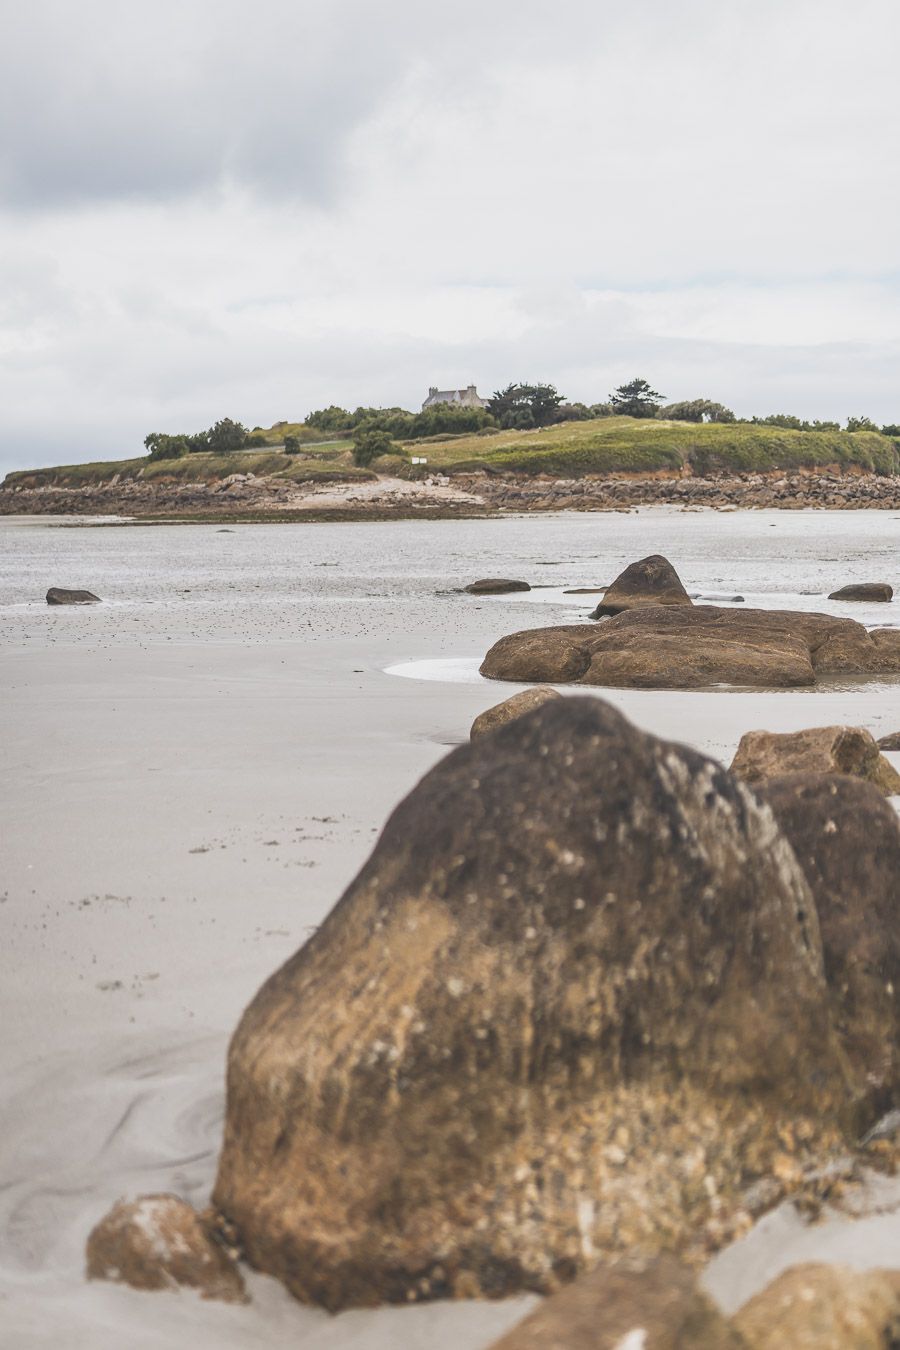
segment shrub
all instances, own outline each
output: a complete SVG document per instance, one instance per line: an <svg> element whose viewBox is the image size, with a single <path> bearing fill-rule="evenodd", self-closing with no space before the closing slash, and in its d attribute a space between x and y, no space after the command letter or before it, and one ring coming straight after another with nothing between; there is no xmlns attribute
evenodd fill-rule
<svg viewBox="0 0 900 1350"><path fill-rule="evenodd" d="M295 435L287 434L284 438L284 452L287 454L295 454L299 453L301 446L299 438Z"/></svg>
<svg viewBox="0 0 900 1350"><path fill-rule="evenodd" d="M392 438L387 431L367 424L362 424L353 432L353 462L358 467L367 467L377 458L382 455L392 453L395 449Z"/></svg>

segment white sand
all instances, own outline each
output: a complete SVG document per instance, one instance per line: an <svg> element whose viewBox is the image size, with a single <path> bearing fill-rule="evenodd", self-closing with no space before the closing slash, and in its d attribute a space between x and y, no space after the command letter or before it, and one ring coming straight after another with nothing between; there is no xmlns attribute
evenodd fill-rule
<svg viewBox="0 0 900 1350"><path fill-rule="evenodd" d="M650 517L401 526L237 527L231 536L211 529L74 531L0 522L0 751L5 772L0 883L0 1084L0 1346L108 1350L212 1344L222 1347L422 1347L467 1350L485 1346L531 1303L445 1304L330 1317L294 1304L273 1281L254 1276L250 1308L220 1307L187 1295L147 1295L82 1279L84 1236L118 1196L170 1189L204 1204L213 1176L221 1124L226 1039L255 989L326 913L367 855L388 812L484 709L515 690L473 678L473 668L494 637L518 627L571 620L573 603L554 593L539 612L533 603L434 594L480 574L532 575L568 545L562 586L609 580L616 563L666 546L690 583L739 590L764 521L749 521L746 552L693 578L677 554L680 529L697 573L707 550L697 518ZM743 730L851 722L880 733L900 728L898 687L874 684L812 692L679 694L617 692L609 697L641 726L729 759ZM723 1255L709 1279L725 1304L746 1297L785 1251L806 1251L810 1231L793 1225L730 1267ZM834 583L884 575L885 563L864 558L868 529L859 517L849 523ZM49 584L88 585L109 602L86 610L50 610L38 599ZM777 522L792 535L784 557L812 537L805 521ZM873 549L887 557L895 539L875 531ZM742 527L733 513L726 518L738 541ZM879 1243L868 1229L860 1253Z"/></svg>

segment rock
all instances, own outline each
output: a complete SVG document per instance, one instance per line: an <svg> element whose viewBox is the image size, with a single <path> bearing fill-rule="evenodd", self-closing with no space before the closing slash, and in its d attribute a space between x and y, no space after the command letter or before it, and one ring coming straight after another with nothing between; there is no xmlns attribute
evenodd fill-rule
<svg viewBox="0 0 900 1350"><path fill-rule="evenodd" d="M593 618L616 614L639 606L666 605L679 605L690 606L692 602L674 568L669 561L660 555L652 555L630 565L615 579L594 611Z"/></svg>
<svg viewBox="0 0 900 1350"><path fill-rule="evenodd" d="M900 775L882 754L870 733L862 728L831 726L781 734L753 730L743 735L730 768L733 774L751 784L761 783L768 779L793 774L845 774L869 781L887 795L900 794Z"/></svg>
<svg viewBox="0 0 900 1350"><path fill-rule="evenodd" d="M888 1270L855 1271L845 1267L820 1264L808 1264L791 1267L745 1304L733 1318L733 1327L742 1335L749 1350L848 1350L883 1350L900 1342L900 1272Z"/></svg>
<svg viewBox="0 0 900 1350"><path fill-rule="evenodd" d="M602 594L609 588L605 587L582 587L580 588L572 588L564 590L563 594L567 595L594 594Z"/></svg>
<svg viewBox="0 0 900 1350"><path fill-rule="evenodd" d="M634 1259L596 1268L547 1300L491 1346L490 1350L711 1350L747 1350L741 1338L707 1296L698 1287L693 1273L670 1255L648 1259Z"/></svg>
<svg viewBox="0 0 900 1350"><path fill-rule="evenodd" d="M51 586L46 595L46 602L50 605L76 605L96 603L100 603L99 597L86 590L68 590Z"/></svg>
<svg viewBox="0 0 900 1350"><path fill-rule="evenodd" d="M770 779L753 788L756 796L769 805L804 871L815 902L822 939L825 973L831 996L833 1020L853 1064L864 1071L874 1111L887 1110L896 1099L900 1083L900 928L897 923L898 879L900 875L900 820L874 784L853 777L811 774Z"/></svg>
<svg viewBox="0 0 900 1350"><path fill-rule="evenodd" d="M884 751L893 752L900 751L900 731L881 737L877 742L878 748Z"/></svg>
<svg viewBox="0 0 900 1350"><path fill-rule="evenodd" d="M512 720L542 705L547 701L563 697L554 689L547 686L539 686L519 692L503 702L488 709L477 717L471 727L470 740L489 733Z"/></svg>
<svg viewBox="0 0 900 1350"><path fill-rule="evenodd" d="M726 609L712 606L658 606L633 609L597 624L580 624L522 631L503 637L489 650L480 670L485 677L525 682L574 683L612 687L663 688L702 688L724 683L773 687L794 687L815 684L818 675L900 673L900 632L891 629L868 631L856 621L807 612Z"/></svg>
<svg viewBox="0 0 900 1350"><path fill-rule="evenodd" d="M145 1290L171 1289L182 1286L198 1289L203 1297L229 1302L246 1302L247 1297L243 1279L235 1261L207 1230L195 1210L183 1200L172 1194L146 1195L133 1202L119 1201L91 1232L87 1242L87 1278L111 1280Z"/></svg>
<svg viewBox="0 0 900 1350"><path fill-rule="evenodd" d="M893 589L888 583L861 583L847 585L828 595L830 600L852 601L889 602L893 599Z"/></svg>
<svg viewBox="0 0 900 1350"><path fill-rule="evenodd" d="M559 698L450 753L393 812L371 857L316 934L258 991L230 1043L224 1142L213 1199L254 1267L280 1278L297 1297L333 1308L448 1296L500 1296L525 1288L550 1291L604 1254L668 1246L697 1255L725 1242L749 1221L741 1202L746 1176L799 1170L803 1159L845 1150L837 1123L856 1091L830 1023L818 925L808 884L769 810L713 760L639 731L597 698Z"/></svg>
<svg viewBox="0 0 900 1350"><path fill-rule="evenodd" d="M498 579L489 578L475 581L464 588L467 593L474 594L495 594L530 591L531 587L528 583L520 580Z"/></svg>

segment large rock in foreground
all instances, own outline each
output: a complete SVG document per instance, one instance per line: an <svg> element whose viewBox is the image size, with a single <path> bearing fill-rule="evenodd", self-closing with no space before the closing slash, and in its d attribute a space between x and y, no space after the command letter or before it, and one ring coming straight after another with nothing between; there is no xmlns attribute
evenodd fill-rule
<svg viewBox="0 0 900 1350"><path fill-rule="evenodd" d="M46 594L46 603L50 605L78 605L100 603L100 598L86 590L69 590L55 587L51 587Z"/></svg>
<svg viewBox="0 0 900 1350"><path fill-rule="evenodd" d="M691 606L692 602L672 564L662 555L652 555L628 566L614 581L593 613L593 619L616 614L638 607L653 605L678 605Z"/></svg>
<svg viewBox="0 0 900 1350"><path fill-rule="evenodd" d="M408 1299L552 1289L609 1251L713 1248L750 1222L739 1197L746 1182L779 1166L781 1176L835 1146L848 1092L845 1063L830 1021L818 923L807 881L768 809L713 760L640 732L598 699L558 699L447 756L393 813L369 861L312 939L265 984L244 1014L229 1051L225 1139L212 1203L234 1228L250 1263L279 1278L299 1297L336 1308Z"/></svg>
<svg viewBox="0 0 900 1350"><path fill-rule="evenodd" d="M731 765L731 772L750 784L762 783L768 779L794 774L835 774L848 775L870 782L887 795L900 794L900 775L882 754L871 734L863 728L833 726L806 729L792 733L748 732L743 735Z"/></svg>
<svg viewBox="0 0 900 1350"><path fill-rule="evenodd" d="M245 1302L247 1297L243 1279L234 1261L204 1227L200 1218L188 1203L173 1194L146 1195L133 1202L119 1201L91 1232L87 1245L87 1275L89 1279L107 1279L145 1290L171 1289L185 1287L198 1290L203 1297L229 1302Z"/></svg>
<svg viewBox="0 0 900 1350"><path fill-rule="evenodd" d="M749 1350L886 1350L900 1343L900 1270L855 1271L846 1267L818 1264L792 1266L747 1303L735 1316L732 1324Z"/></svg>
<svg viewBox="0 0 900 1350"><path fill-rule="evenodd" d="M900 630L869 630L852 620L805 612L753 610L738 611L710 606L656 606L637 608L601 622L521 631L500 639L487 653L480 672L488 678L525 682L574 683L611 687L662 688L702 688L722 684L770 687L798 687L814 685L820 676L843 675L900 674Z"/></svg>
<svg viewBox="0 0 900 1350"><path fill-rule="evenodd" d="M699 1287L692 1272L669 1255L651 1259L623 1261L611 1266L601 1265L546 1301L491 1346L490 1350L727 1350L747 1350L746 1344Z"/></svg>
<svg viewBox="0 0 900 1350"><path fill-rule="evenodd" d="M833 1020L852 1062L863 1072L879 1111L893 1107L900 1092L900 819L874 785L849 776L799 775L768 780L754 788L755 795L768 804L806 875L818 913Z"/></svg>

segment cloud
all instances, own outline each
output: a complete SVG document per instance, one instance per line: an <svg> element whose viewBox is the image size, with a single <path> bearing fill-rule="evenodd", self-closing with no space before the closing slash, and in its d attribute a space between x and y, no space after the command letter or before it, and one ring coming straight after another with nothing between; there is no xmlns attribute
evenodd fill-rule
<svg viewBox="0 0 900 1350"><path fill-rule="evenodd" d="M477 382L488 390L514 378L554 379L571 398L602 399L617 381L639 371L673 398L705 394L746 413L785 410L827 418L860 411L885 421L900 418L894 374L900 336L896 226L900 205L893 61L900 10L888 0L803 0L560 1L551 9L532 0L459 1L451 14L410 0L242 1L31 0L8 16L0 61L0 446L4 466L137 452L147 431L198 428L225 414L265 424L333 401L416 405L427 385Z"/></svg>

